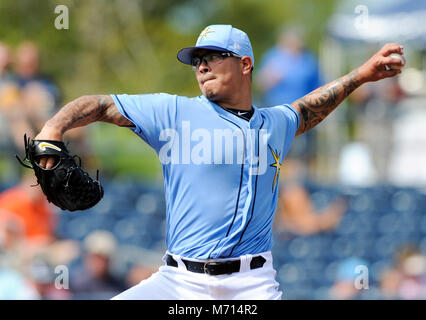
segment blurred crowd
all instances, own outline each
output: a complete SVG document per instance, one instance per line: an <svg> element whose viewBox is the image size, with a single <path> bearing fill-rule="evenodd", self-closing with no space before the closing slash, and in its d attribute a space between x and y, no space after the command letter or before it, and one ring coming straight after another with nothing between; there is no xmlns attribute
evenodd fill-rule
<svg viewBox="0 0 426 320"><path fill-rule="evenodd" d="M368 271L372 267L366 260L356 257L348 258L342 261L338 264L335 281L329 292L328 298L338 300L372 299L391 300L422 300L426 299L426 256L418 247L411 245L407 245L399 248L395 253L391 263L382 269L377 286L372 286L369 282L369 276Z"/></svg>
<svg viewBox="0 0 426 320"><path fill-rule="evenodd" d="M4 43L0 43L0 134L1 178L2 186L0 196L0 299L107 299L146 278L158 267L155 263L161 263L161 257L149 258L154 253L144 252L147 260L134 262L128 270L128 274L113 274L113 255L120 250L114 235L106 230L95 230L82 241L61 238L57 233L57 220L61 218L58 209L47 201L31 170L21 168L15 158L15 154L24 157L24 134L32 138L39 132L44 124L61 106L61 93L59 87L52 78L41 71L41 55L37 44L26 40L14 50ZM65 138L73 144L73 151L80 152L84 156L86 144L84 129L74 129L67 133Z"/></svg>
<svg viewBox="0 0 426 320"><path fill-rule="evenodd" d="M20 170L13 154L23 154L23 134L33 137L62 104L61 91L53 79L42 72L41 56L38 45L26 40L14 50L0 42L0 114L1 182L18 182L0 192L0 299L107 299L147 278L162 264L160 252L136 246L130 250L135 258L126 268L118 268L124 248L112 230L99 229L86 234L81 240L63 238L57 234L58 221L65 214L48 203L30 170ZM414 155L420 139L416 130L407 130L406 122L425 113L417 107L419 99L410 100L396 78L359 88L350 98L350 106L344 110L350 138L341 149L337 183L361 187L384 183L397 184L426 182L426 175L415 171L416 163L408 162L407 158L422 160ZM273 231L283 240L333 232L340 224L348 208L347 198L336 196L319 209L306 186L318 147L318 130L313 130L295 140L281 172L279 202ZM259 93L259 105L268 106L286 102L290 103L326 83L317 56L306 48L304 30L299 26L285 26L278 35L276 45L264 54L255 75ZM426 257L419 248L407 247L396 251L394 262L382 270L374 298L387 299L426 299ZM340 262L335 272L335 282L321 298L338 299L359 299L365 291L355 286L357 266L370 264L361 258L354 257ZM72 130L66 138L73 141L73 148L83 155L86 142L84 130Z"/></svg>

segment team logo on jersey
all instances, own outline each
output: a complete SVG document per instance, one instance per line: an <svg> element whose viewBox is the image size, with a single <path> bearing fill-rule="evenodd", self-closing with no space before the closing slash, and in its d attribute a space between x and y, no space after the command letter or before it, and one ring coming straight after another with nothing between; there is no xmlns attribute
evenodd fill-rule
<svg viewBox="0 0 426 320"><path fill-rule="evenodd" d="M207 35L207 34L215 32L211 30L210 30L207 28L203 30L200 34L198 40L199 41L206 37Z"/></svg>
<svg viewBox="0 0 426 320"><path fill-rule="evenodd" d="M50 148L58 151L60 151L62 150L58 147L52 144L45 142L43 142L38 145L38 147L43 151L47 150L46 149L46 148Z"/></svg>
<svg viewBox="0 0 426 320"><path fill-rule="evenodd" d="M282 165L283 164L279 162L280 160L280 155L277 150L276 152L272 149L270 145L268 145L269 148L273 156L275 162L271 164L270 165L270 166L275 168L275 173L273 182L272 187L272 192L274 191L275 187L279 174Z"/></svg>

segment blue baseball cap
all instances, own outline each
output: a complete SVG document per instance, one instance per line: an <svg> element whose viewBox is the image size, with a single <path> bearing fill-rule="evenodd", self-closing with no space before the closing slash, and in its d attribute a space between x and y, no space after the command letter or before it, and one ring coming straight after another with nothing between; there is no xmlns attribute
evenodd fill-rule
<svg viewBox="0 0 426 320"><path fill-rule="evenodd" d="M191 64L191 60L196 50L203 49L212 50L222 52L231 52L241 56L250 56L254 68L254 57L251 43L247 34L239 29L232 27L232 25L210 25L201 32L198 38L195 46L183 48L178 52L177 57L179 61L185 64Z"/></svg>

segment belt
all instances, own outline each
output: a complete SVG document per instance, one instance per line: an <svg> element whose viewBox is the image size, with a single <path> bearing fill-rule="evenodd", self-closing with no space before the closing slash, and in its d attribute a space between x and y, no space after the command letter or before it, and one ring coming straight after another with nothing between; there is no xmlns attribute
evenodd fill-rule
<svg viewBox="0 0 426 320"><path fill-rule="evenodd" d="M211 275L215 275L230 274L235 272L239 272L241 263L240 260L216 261L206 262L188 261L190 260L181 259L185 265L188 271L199 273L205 273ZM257 256L253 257L250 263L250 269L256 269L262 267L267 260L261 256ZM166 256L166 261L165 261L168 266L179 267L177 262L169 253Z"/></svg>

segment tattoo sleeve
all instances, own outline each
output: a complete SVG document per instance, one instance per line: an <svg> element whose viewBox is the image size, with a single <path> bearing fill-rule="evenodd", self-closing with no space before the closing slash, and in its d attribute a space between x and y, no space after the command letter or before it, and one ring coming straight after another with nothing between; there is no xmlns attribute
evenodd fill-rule
<svg viewBox="0 0 426 320"><path fill-rule="evenodd" d="M292 105L298 112L300 116L300 125L296 135L301 134L311 129L324 119L351 93L362 84L358 76L358 70L356 69L348 74L328 84L317 89L292 103Z"/></svg>
<svg viewBox="0 0 426 320"><path fill-rule="evenodd" d="M90 96L83 96L67 104L61 109L59 110L57 114L46 123L47 126L55 127L63 133L70 129L87 125L93 122L99 121L111 123L121 126L134 126L134 124L125 118L118 110L114 103L113 99L108 95L92 95Z"/></svg>

